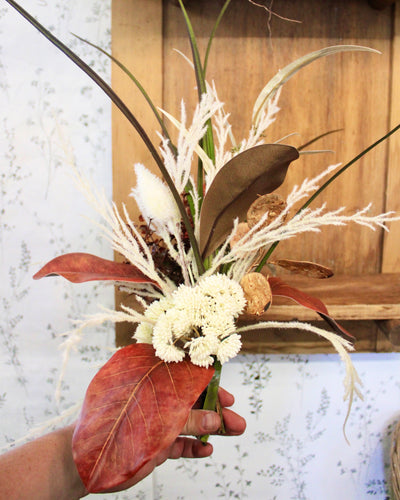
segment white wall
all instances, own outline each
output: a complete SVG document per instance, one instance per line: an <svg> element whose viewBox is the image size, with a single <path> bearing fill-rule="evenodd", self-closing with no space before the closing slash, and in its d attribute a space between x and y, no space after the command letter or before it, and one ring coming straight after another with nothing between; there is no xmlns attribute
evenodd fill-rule
<svg viewBox="0 0 400 500"><path fill-rule="evenodd" d="M106 98L76 68L3 2L0 6L0 384L0 445L24 437L31 428L58 415L82 398L86 385L99 366L109 355L113 340L112 327L89 332L69 363L60 404L56 404L54 394L62 360L59 346L62 340L59 335L71 328L70 321L96 309L99 304L113 306L113 289L92 284L71 285L60 279L31 280L31 276L50 258L68 251L87 251L109 258L112 254L107 242L100 239L98 230L86 217L97 219L71 180L71 160L100 187L111 193L110 105ZM342 399L343 370L336 356L240 356L224 368L223 385L236 395L236 410L248 419L248 428L244 436L237 438L214 438L215 456L208 460L170 462L159 469L156 474L128 492L103 498L156 499L244 498L255 499L342 499L388 498L388 451L391 430L400 413L399 354L355 354L353 358L364 384L364 401L355 402L347 427L350 446L346 444L341 430L347 408ZM74 39L72 31L108 49L110 42L110 0L59 1L20 0L24 6L108 78L110 73L109 63L96 52Z"/></svg>

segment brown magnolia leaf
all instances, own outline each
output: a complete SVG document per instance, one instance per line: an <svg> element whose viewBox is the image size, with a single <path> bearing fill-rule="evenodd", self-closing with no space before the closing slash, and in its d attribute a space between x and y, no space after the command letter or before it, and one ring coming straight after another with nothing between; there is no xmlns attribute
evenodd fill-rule
<svg viewBox="0 0 400 500"><path fill-rule="evenodd" d="M246 301L246 305L244 313L256 315L262 314L270 305L272 298L271 289L267 278L259 272L252 272L243 276L240 284L243 290Z"/></svg>
<svg viewBox="0 0 400 500"><path fill-rule="evenodd" d="M214 372L213 368L204 368L194 365L187 359L178 363L166 363L156 356L153 347L148 344L132 344L117 351L112 357L100 370L89 385L72 441L73 455L80 476L88 492L98 492L115 487L131 478L140 468L174 442L186 422L192 407L211 379Z"/></svg>
<svg viewBox="0 0 400 500"><path fill-rule="evenodd" d="M254 147L239 154L232 159L220 169L206 193L202 206L200 217L200 250L203 257L209 256L223 241L232 229L234 219L244 220L249 206L259 196L272 192L283 183L290 163L299 157L297 149L291 146L276 144L267 144Z"/></svg>
<svg viewBox="0 0 400 500"><path fill-rule="evenodd" d="M130 264L116 262L101 258L91 254L76 252L62 255L51 260L34 275L32 279L38 279L49 276L60 275L71 282L76 283L98 280L106 280L156 284L153 280L151 280L137 268Z"/></svg>
<svg viewBox="0 0 400 500"><path fill-rule="evenodd" d="M275 261L269 263L275 265L276 265L295 274L305 275L312 278L323 279L328 278L333 276L333 271L329 268L316 263L305 261L299 261L284 259L279 259Z"/></svg>
<svg viewBox="0 0 400 500"><path fill-rule="evenodd" d="M270 193L265 195L258 197L250 206L247 212L247 222L250 228L254 227L267 212L268 214L262 227L269 225L275 219L285 210L286 206L286 202L279 194L275 193Z"/></svg>
<svg viewBox="0 0 400 500"><path fill-rule="evenodd" d="M271 287L272 296L279 296L288 298L309 309L313 310L327 322L335 332L342 336L344 335L354 339L352 335L340 325L330 316L324 303L319 299L309 295L297 289L292 287L277 277L269 277L268 280Z"/></svg>

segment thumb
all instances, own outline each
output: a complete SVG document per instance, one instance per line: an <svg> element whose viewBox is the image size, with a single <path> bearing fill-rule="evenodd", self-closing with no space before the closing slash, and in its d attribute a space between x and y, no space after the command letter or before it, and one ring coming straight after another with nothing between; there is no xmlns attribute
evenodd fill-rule
<svg viewBox="0 0 400 500"><path fill-rule="evenodd" d="M187 422L182 430L181 434L197 436L211 433L216 432L219 428L221 423L219 415L216 412L203 410L191 410Z"/></svg>

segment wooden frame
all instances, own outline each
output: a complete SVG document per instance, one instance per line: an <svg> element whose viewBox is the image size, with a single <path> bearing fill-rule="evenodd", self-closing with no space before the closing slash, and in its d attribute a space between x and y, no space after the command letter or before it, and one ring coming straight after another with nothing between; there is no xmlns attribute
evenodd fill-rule
<svg viewBox="0 0 400 500"><path fill-rule="evenodd" d="M329 164L349 160L393 126L400 117L400 41L400 10L397 5L378 11L361 0L336 1L290 0L273 4L282 16L303 20L301 24L275 19L270 22L268 16L245 0L233 0L216 36L209 64L209 78L215 80L220 94L232 116L235 135L244 135L248 125L252 103L265 82L281 67L307 52L338 43L351 43L371 46L383 52L381 56L358 52L335 56L314 63L285 85L280 102L282 110L271 130L271 142L291 132L299 132L302 139L291 138L291 143L296 145L327 130L345 128L344 132L323 139L317 146L335 150L331 156L308 156L291 169L283 189L283 195L295 183L313 175ZM392 321L400 319L400 253L397 248L400 237L400 224L392 224L390 233L371 232L360 227L329 229L321 236L310 235L284 245L282 257L312 260L333 268L337 277L325 281L299 283L299 288L316 291L336 319L353 322L348 327L360 340L358 350L375 351L395 350L397 323ZM146 88L156 104L179 116L180 99L184 98L189 111L195 104L194 79L187 64L173 49L190 54L185 28L177 3L171 0L113 0L112 13L113 55L130 68ZM351 209L364 207L372 200L375 211L400 210L400 170L397 164L400 157L400 137L395 136L372 152L341 178L320 200L331 207L345 205ZM137 212L129 193L134 184L133 163L140 162L157 171L144 145L117 110L113 110L113 148L114 198L117 203L126 202L131 213ZM308 335L304 341L298 333L284 341L280 332L247 335L244 349L253 352L319 352L328 350L326 344ZM133 110L156 144L157 125L142 97L126 76L114 67L112 79L113 87ZM202 50L222 1L197 0L186 3ZM295 305L275 304L268 313L268 319L312 319ZM123 324L117 330L117 345L129 342L132 332ZM349 285L347 294L343 283Z"/></svg>

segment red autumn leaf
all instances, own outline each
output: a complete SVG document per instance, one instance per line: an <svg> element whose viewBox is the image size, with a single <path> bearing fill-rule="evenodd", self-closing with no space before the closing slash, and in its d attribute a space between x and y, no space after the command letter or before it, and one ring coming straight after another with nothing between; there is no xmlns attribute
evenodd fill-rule
<svg viewBox="0 0 400 500"><path fill-rule="evenodd" d="M187 420L190 410L211 379L214 372L212 368L207 369L194 365L187 360L177 363L166 363L156 356L153 347L148 344L132 344L117 351L92 380L87 391L80 416L73 437L73 454L80 476L89 492L97 492L114 487L128 480L145 464L173 442L179 434Z"/></svg>
<svg viewBox="0 0 400 500"><path fill-rule="evenodd" d="M301 305L318 313L331 327L334 331L340 335L346 335L347 337L354 338L351 334L340 325L330 316L324 303L319 299L290 286L277 277L269 277L268 280L271 288L272 296L279 296L291 299Z"/></svg>
<svg viewBox="0 0 400 500"><path fill-rule="evenodd" d="M94 255L86 253L69 253L57 257L50 261L33 276L33 279L39 279L48 276L59 275L74 283L79 283L97 280L106 280L157 284L151 280L137 268L130 264L116 262L98 257Z"/></svg>

